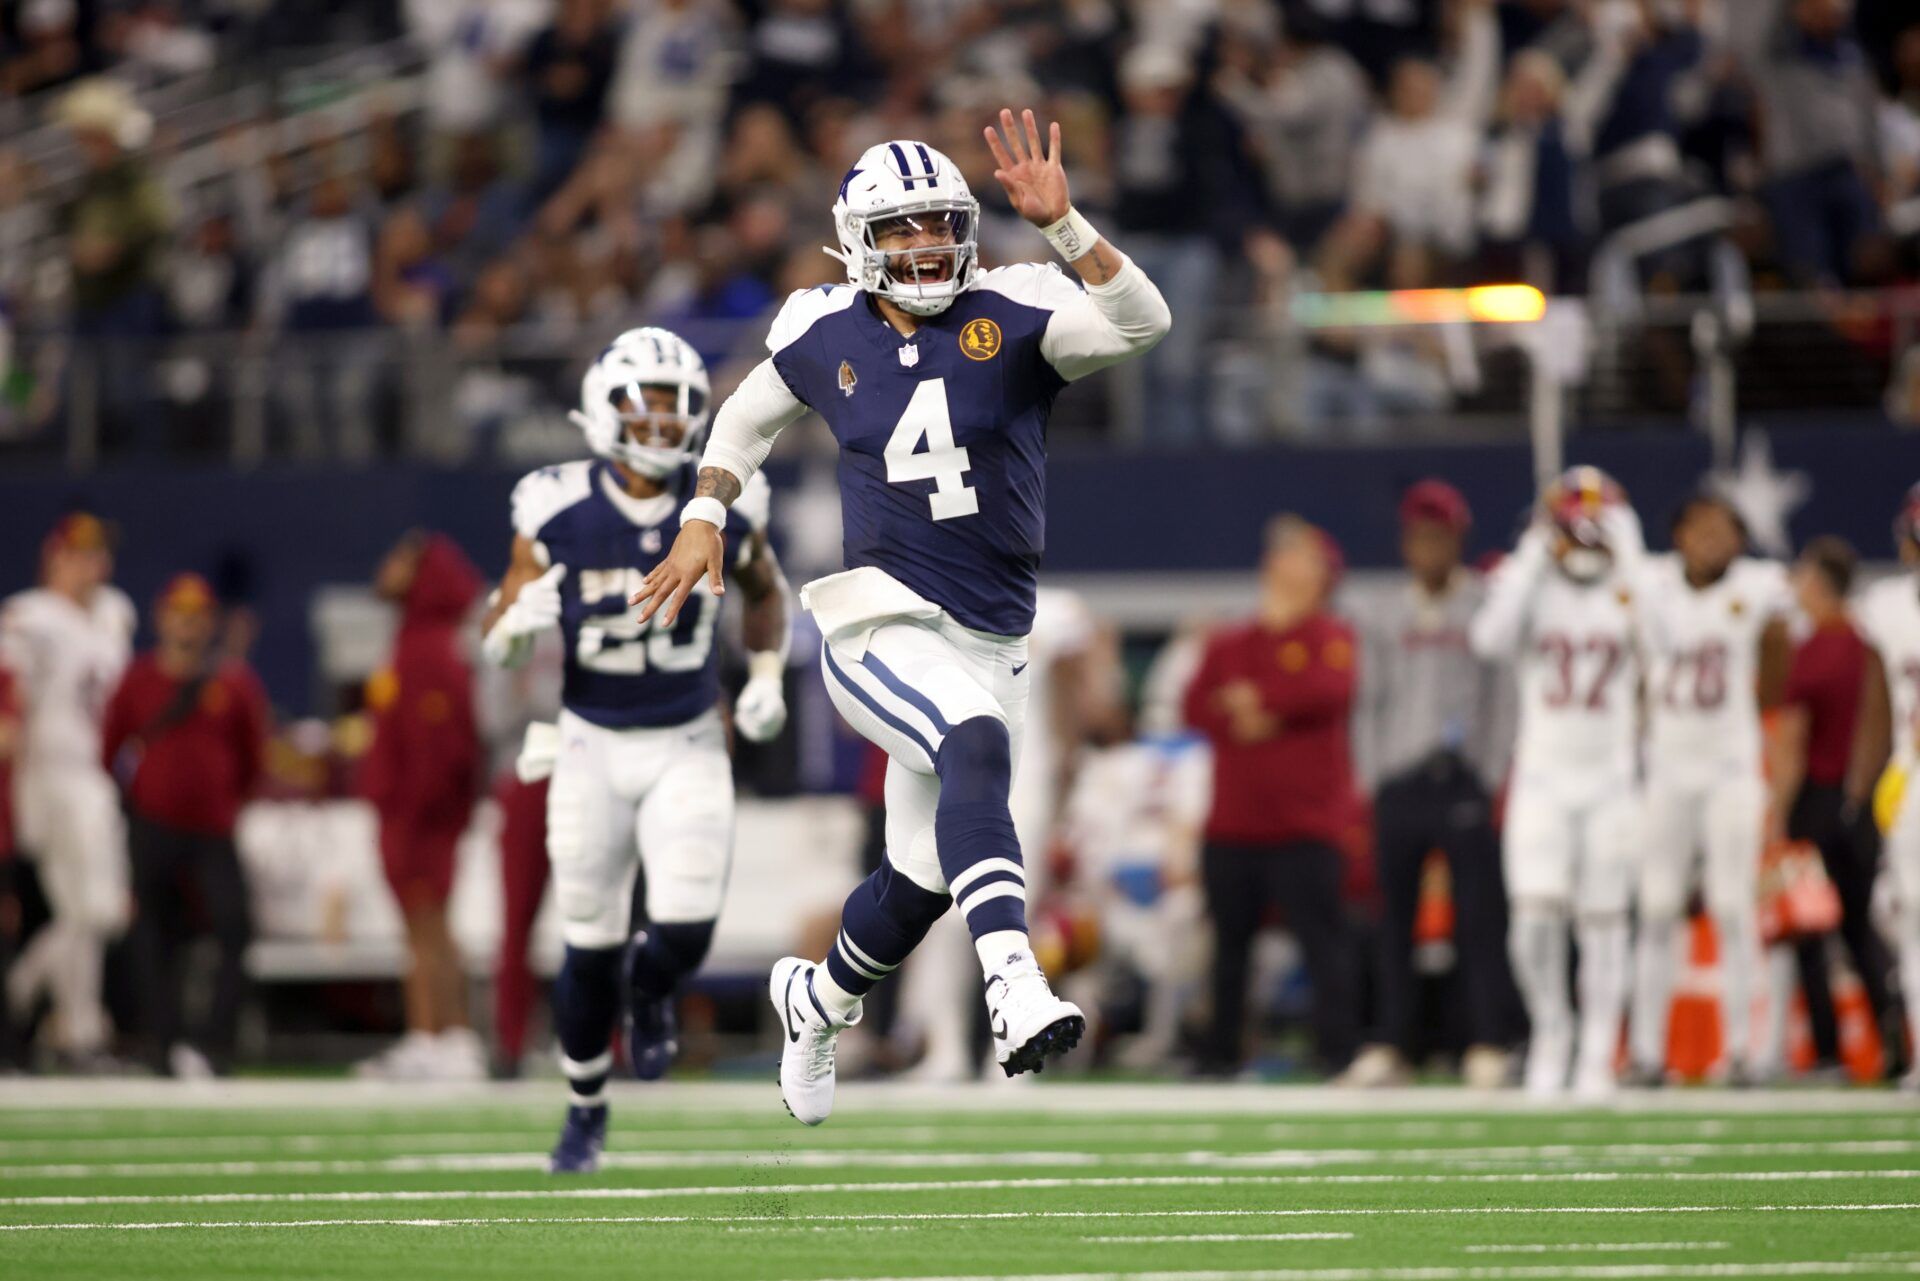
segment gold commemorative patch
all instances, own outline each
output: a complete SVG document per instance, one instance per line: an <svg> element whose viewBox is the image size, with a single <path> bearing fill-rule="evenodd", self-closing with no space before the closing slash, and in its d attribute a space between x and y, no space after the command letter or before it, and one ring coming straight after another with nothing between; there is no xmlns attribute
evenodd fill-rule
<svg viewBox="0 0 1920 1281"><path fill-rule="evenodd" d="M1002 332L993 320L982 317L969 321L963 328L959 336L959 345L964 355L973 360L980 361L989 360L998 354L1002 345Z"/></svg>

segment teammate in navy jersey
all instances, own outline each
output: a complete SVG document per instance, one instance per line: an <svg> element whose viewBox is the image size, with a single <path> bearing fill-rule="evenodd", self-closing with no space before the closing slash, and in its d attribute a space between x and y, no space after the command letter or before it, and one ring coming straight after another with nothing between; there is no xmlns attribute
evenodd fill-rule
<svg viewBox="0 0 1920 1281"><path fill-rule="evenodd" d="M1071 1048L1085 1029L1081 1011L1052 994L1027 942L1023 861L1007 803L1026 707L1026 647L1044 538L1045 429L1054 398L1068 382L1151 348L1172 322L1159 290L1071 207L1056 123L1045 145L1031 110L1019 122L1007 110L985 135L1012 208L1041 229L1085 288L1048 264L979 270L975 232L979 207L952 161L919 141L873 146L844 177L833 215L850 284L794 293L774 322L764 360L721 409L673 550L634 594L640 619L671 627L702 591L721 591L729 522L781 429L811 408L839 440L846 571L809 584L802 597L822 631L824 680L839 711L887 753L887 861L847 899L836 944L822 963L789 957L775 965L769 988L786 1036L780 1080L788 1109L805 1124L820 1123L832 1109L835 1037L859 1018L861 997L900 964L952 902L964 913L982 965L996 1057L1010 1077Z"/></svg>
<svg viewBox="0 0 1920 1281"><path fill-rule="evenodd" d="M511 565L485 622L483 647L489 659L507 667L524 660L537 632L558 625L566 642L562 710L557 727L536 726L521 759L523 778L551 769L546 833L566 952L553 991L555 1023L573 1099L549 1168L556 1173L597 1169L608 1114L603 1090L611 1066L610 1039L626 991L630 1066L642 1080L661 1077L677 1049L672 1009L674 987L705 957L724 892L731 850L734 787L721 719L714 637L719 593L696 590L672 619L635 620L625 600L667 551L677 509L693 490L698 443L707 421L708 377L698 354L674 334L648 327L619 335L583 379L582 408L573 415L597 457L541 469L520 480L512 495L513 544ZM742 625L750 677L733 709L736 729L754 742L774 738L786 721L782 682L789 633L784 579L765 536L770 497L763 477L723 517L736 553L726 567L746 598ZM638 860L645 863L647 927L627 937L631 888Z"/></svg>

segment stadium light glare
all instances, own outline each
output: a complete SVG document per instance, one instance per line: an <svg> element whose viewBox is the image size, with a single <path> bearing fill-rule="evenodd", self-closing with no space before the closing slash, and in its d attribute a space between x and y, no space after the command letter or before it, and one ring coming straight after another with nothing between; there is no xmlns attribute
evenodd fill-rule
<svg viewBox="0 0 1920 1281"><path fill-rule="evenodd" d="M1468 322L1506 324L1538 321L1545 313L1546 299L1538 289L1526 284L1499 284L1461 289L1434 289L1303 294L1295 296L1292 309L1296 323L1311 329L1383 327Z"/></svg>

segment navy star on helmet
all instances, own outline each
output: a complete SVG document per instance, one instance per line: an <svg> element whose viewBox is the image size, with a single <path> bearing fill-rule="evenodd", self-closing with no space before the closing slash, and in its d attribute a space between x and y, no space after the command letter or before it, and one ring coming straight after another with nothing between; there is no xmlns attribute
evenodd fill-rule
<svg viewBox="0 0 1920 1281"><path fill-rule="evenodd" d="M709 415L710 382L701 356L679 336L663 328L645 327L626 331L615 338L586 371L582 384L581 408L568 416L582 430L593 453L658 481L698 456ZM648 411L642 391L660 387L674 392L676 405L672 411Z"/></svg>
<svg viewBox="0 0 1920 1281"><path fill-rule="evenodd" d="M979 205L956 166L944 154L920 141L898 140L871 146L847 172L832 211L840 248L824 250L846 266L850 283L915 315L930 316L944 311L972 282L978 259L977 229ZM876 242L881 233L902 230L924 232L925 244L907 251L882 251Z"/></svg>

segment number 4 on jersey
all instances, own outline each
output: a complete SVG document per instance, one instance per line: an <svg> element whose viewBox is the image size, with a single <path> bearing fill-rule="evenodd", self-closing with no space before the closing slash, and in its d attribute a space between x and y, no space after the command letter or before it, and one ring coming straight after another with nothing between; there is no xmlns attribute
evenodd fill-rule
<svg viewBox="0 0 1920 1281"><path fill-rule="evenodd" d="M919 384L887 442L884 453L889 484L934 479L937 489L930 496L932 519L938 521L977 514L979 507L977 490L963 483L962 476L971 467L967 448L955 446L944 379L932 378ZM923 438L927 449L918 449Z"/></svg>

